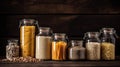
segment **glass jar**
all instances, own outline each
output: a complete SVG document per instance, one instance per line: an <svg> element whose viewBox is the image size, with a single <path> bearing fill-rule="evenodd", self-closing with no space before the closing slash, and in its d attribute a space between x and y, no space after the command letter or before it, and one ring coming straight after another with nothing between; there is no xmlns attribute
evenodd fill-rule
<svg viewBox="0 0 120 67"><path fill-rule="evenodd" d="M19 51L18 40L12 39L10 40L8 40L8 45L6 47L6 58L10 60L14 57L19 57Z"/></svg>
<svg viewBox="0 0 120 67"><path fill-rule="evenodd" d="M70 60L84 60L85 58L85 48L83 46L83 41L75 40L73 40L69 43L71 43L71 45L68 49L68 53L69 57L68 55L69 59Z"/></svg>
<svg viewBox="0 0 120 67"><path fill-rule="evenodd" d="M85 40L86 54L86 59L89 60L100 60L100 53L101 47L100 43L99 34L98 32L89 32L85 33L85 38L84 36Z"/></svg>
<svg viewBox="0 0 120 67"><path fill-rule="evenodd" d="M62 33L56 33L53 35L52 48L52 60L66 60L66 56L67 44L66 34Z"/></svg>
<svg viewBox="0 0 120 67"><path fill-rule="evenodd" d="M35 34L36 30L35 32L36 28L36 25L38 25L37 21L33 19L24 19L20 21L20 43L21 49L21 53L23 57L29 57L27 56L34 57L35 55Z"/></svg>
<svg viewBox="0 0 120 67"><path fill-rule="evenodd" d="M39 33L36 37L36 57L37 59L46 60L50 60L51 58L51 50L52 40L51 33L52 33L50 28L48 27L40 27L39 29Z"/></svg>
<svg viewBox="0 0 120 67"><path fill-rule="evenodd" d="M115 36L114 35L116 31L115 32L114 28L102 28L101 32L100 30L101 34L101 38L102 44L101 43L102 47L101 50L102 48L102 53L101 51L102 55L102 59L105 60L115 60Z"/></svg>

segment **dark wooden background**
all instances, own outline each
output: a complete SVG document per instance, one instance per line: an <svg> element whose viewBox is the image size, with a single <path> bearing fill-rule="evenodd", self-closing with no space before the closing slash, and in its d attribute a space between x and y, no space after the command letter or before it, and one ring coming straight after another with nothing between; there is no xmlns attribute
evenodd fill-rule
<svg viewBox="0 0 120 67"><path fill-rule="evenodd" d="M99 31L101 28L106 27L112 27L116 29L118 36L120 36L120 4L119 0L3 0L1 1L0 2L0 56L5 56L5 47L7 44L7 39L14 38L18 38L19 40L19 21L24 18L33 18L39 21L39 26L48 26L52 28L54 32L59 32L66 33L69 37L71 39L79 39L83 38L85 32L90 31ZM120 38L117 39L116 48L116 55L120 55Z"/></svg>

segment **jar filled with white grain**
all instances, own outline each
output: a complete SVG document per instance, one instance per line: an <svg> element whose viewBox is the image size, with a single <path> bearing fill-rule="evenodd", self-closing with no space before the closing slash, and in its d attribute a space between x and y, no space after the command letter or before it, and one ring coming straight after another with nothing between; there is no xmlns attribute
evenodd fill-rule
<svg viewBox="0 0 120 67"><path fill-rule="evenodd" d="M43 60L50 60L51 58L51 49L52 39L51 34L52 32L50 28L48 27L40 27L39 29L39 33L36 37L36 49L35 53L36 53L35 57L38 59Z"/></svg>
<svg viewBox="0 0 120 67"><path fill-rule="evenodd" d="M101 32L100 30L101 34L101 38L102 44L101 45L102 53L101 51L102 55L102 59L105 60L115 60L115 36L114 35L116 31L115 32L114 28L102 28Z"/></svg>
<svg viewBox="0 0 120 67"><path fill-rule="evenodd" d="M100 53L101 47L100 43L99 34L98 32L87 32L87 34L86 32L84 36L85 40L86 54L86 59L89 60L100 60Z"/></svg>

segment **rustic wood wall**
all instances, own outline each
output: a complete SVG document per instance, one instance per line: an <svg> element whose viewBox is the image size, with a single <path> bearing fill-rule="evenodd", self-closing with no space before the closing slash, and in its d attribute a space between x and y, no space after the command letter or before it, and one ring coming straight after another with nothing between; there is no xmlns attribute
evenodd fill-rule
<svg viewBox="0 0 120 67"><path fill-rule="evenodd" d="M120 12L120 8L119 10L120 5L119 0L2 0L0 3L0 8L1 6L0 13L1 14L47 14L49 13L52 14L50 13L54 14L58 13L77 14L119 14Z"/></svg>
<svg viewBox="0 0 120 67"><path fill-rule="evenodd" d="M90 31L98 31L103 27L114 27L117 31L117 32L120 37L120 14L119 16L120 10L120 4L119 0L3 0L1 1L0 2L0 29L0 51L0 56L5 56L5 46L7 45L7 41L6 40L10 38L18 38L19 40L19 20L23 19L24 18L34 18L39 21L39 25L42 26L48 26L52 28L54 32L63 32L68 34L69 38L76 38L81 39L84 35L85 32ZM119 50L120 50L119 41L118 41L116 45L117 47L116 54L119 55L120 55Z"/></svg>

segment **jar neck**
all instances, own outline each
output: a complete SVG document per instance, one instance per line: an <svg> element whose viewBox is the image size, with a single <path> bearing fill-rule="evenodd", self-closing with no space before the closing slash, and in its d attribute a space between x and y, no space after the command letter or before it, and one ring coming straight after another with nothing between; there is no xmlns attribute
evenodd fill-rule
<svg viewBox="0 0 120 67"><path fill-rule="evenodd" d="M70 42L72 47L76 46L83 47L83 41L81 40L71 40L71 42Z"/></svg>
<svg viewBox="0 0 120 67"><path fill-rule="evenodd" d="M99 33L97 32L89 32L85 33L85 38L99 38Z"/></svg>
<svg viewBox="0 0 120 67"><path fill-rule="evenodd" d="M105 37L114 37L114 36L113 32L112 34L110 33L103 33L102 36Z"/></svg>
<svg viewBox="0 0 120 67"><path fill-rule="evenodd" d="M54 36L54 40L66 40L66 34L62 33L55 33Z"/></svg>
<svg viewBox="0 0 120 67"><path fill-rule="evenodd" d="M8 40L8 45L17 45L18 44L18 40L10 39L12 40Z"/></svg>
<svg viewBox="0 0 120 67"><path fill-rule="evenodd" d="M51 36L52 32L52 30L48 27L40 27L39 30L39 35L44 36Z"/></svg>

